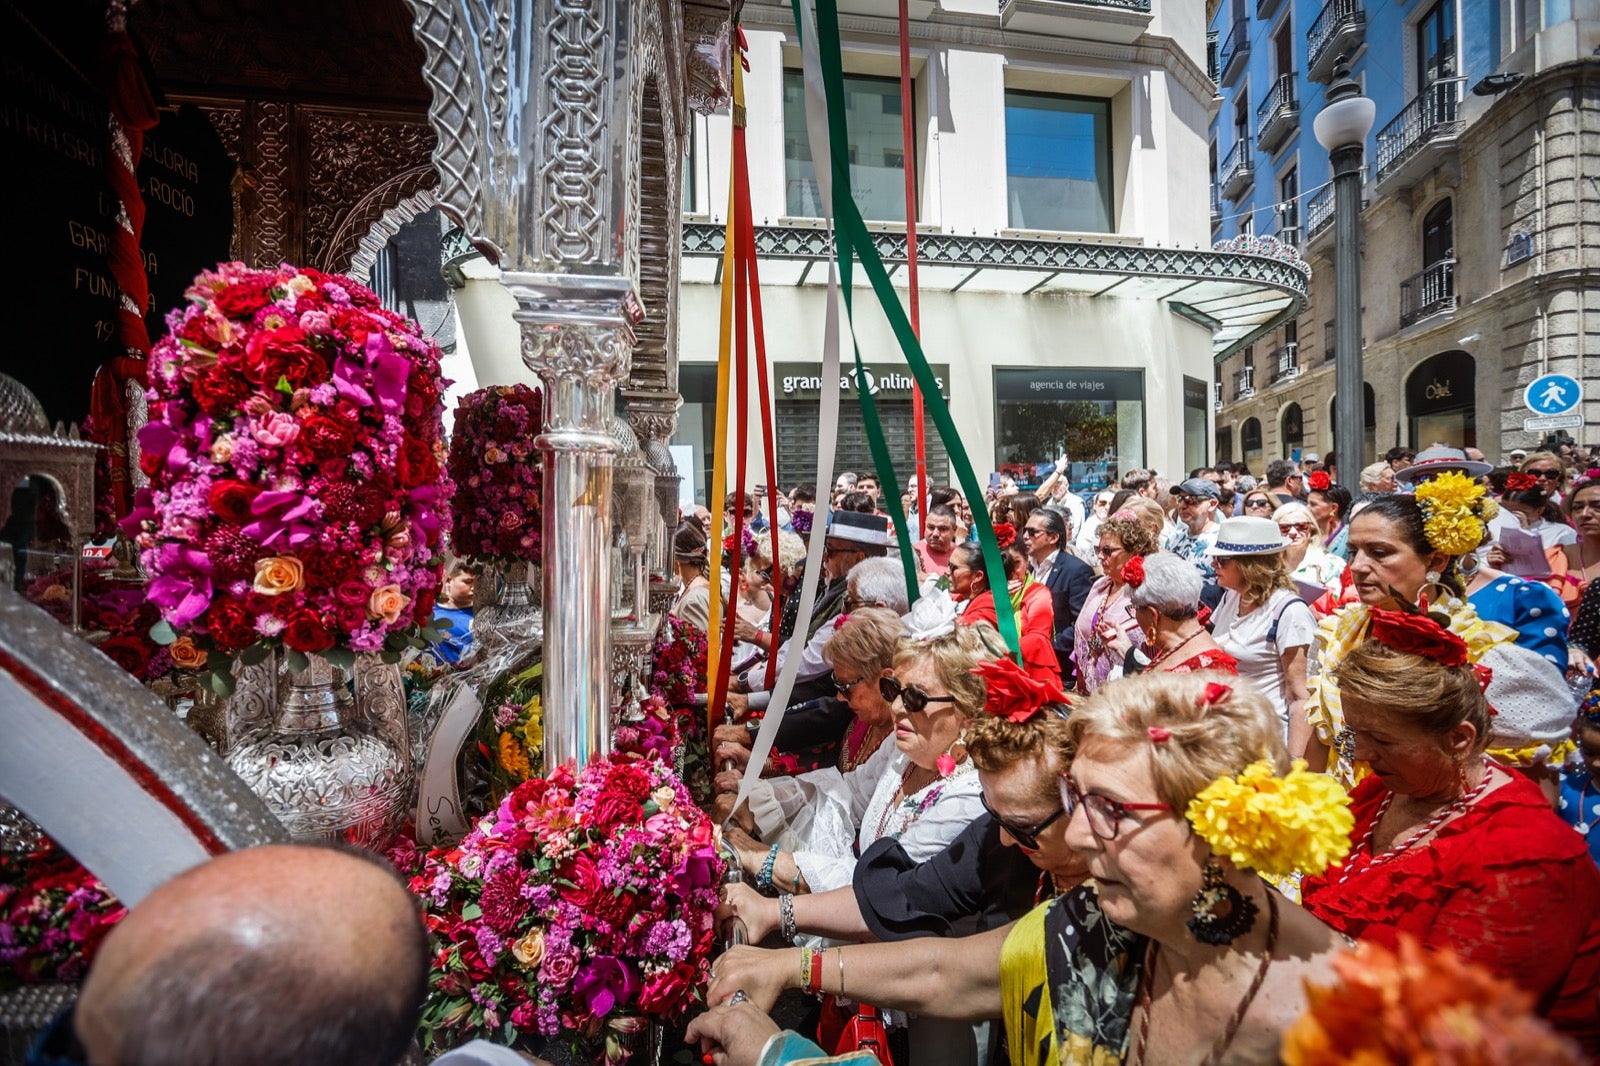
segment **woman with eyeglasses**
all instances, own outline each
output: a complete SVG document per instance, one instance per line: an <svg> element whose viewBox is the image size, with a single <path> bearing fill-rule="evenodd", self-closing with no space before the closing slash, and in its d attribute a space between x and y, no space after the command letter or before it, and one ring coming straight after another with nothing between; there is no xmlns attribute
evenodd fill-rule
<svg viewBox="0 0 1600 1066"><path fill-rule="evenodd" d="M1528 455L1520 465L1520 472L1533 475L1539 482L1546 495L1559 505L1568 489L1568 474L1566 466L1558 455L1549 451L1540 451Z"/></svg>
<svg viewBox="0 0 1600 1066"><path fill-rule="evenodd" d="M1325 550L1323 532L1312 508L1306 504L1297 502L1280 505L1271 516L1288 545L1284 553L1285 565L1292 581L1317 585L1328 591L1337 591L1345 560Z"/></svg>
<svg viewBox="0 0 1600 1066"><path fill-rule="evenodd" d="M1253 489L1245 494L1239 514L1257 517L1268 518L1279 505L1278 501L1268 492L1264 489Z"/></svg>
<svg viewBox="0 0 1600 1066"><path fill-rule="evenodd" d="M1118 512L1101 524L1097 552L1103 573L1091 588L1074 625L1074 659L1077 691L1084 695L1092 694L1122 665L1125 652L1119 654L1119 638L1136 647L1144 644L1144 634L1135 618L1123 576L1125 567L1134 558L1147 556L1160 550L1156 536L1143 522L1133 517L1124 517Z"/></svg>
<svg viewBox="0 0 1600 1066"><path fill-rule="evenodd" d="M1054 605L1050 589L1033 577L1025 547L1014 539L1008 539L1000 552L1006 569L1008 594L1018 628L1023 665L1041 676L1051 677L1058 686L1061 682L1059 661L1053 649ZM981 549L975 541L955 546L948 571L951 581L951 597L959 604L958 625L984 624L998 628L997 606L984 569Z"/></svg>
<svg viewBox="0 0 1600 1066"><path fill-rule="evenodd" d="M1250 772L1281 774L1287 767L1278 720L1261 696L1225 674L1198 673L1118 679L1072 711L1060 751L1070 769L1059 779L1066 844L1086 859L1091 881L1058 896L1005 928L962 939L928 938L905 943L852 945L826 951L811 975L801 973L801 956L738 947L719 960L707 999L718 1004L741 992L758 1006L768 1008L784 988L852 989L879 1004L938 1018L1003 1018L1012 1066L1065 1063L1158 1063L1219 1062L1276 1062L1282 1033L1306 1008L1306 982L1327 983L1343 939L1299 906L1283 898L1243 861L1263 863L1264 834L1222 855L1207 828L1217 786ZM1332 841L1344 826L1332 802L1301 807L1301 832ZM1297 846L1299 868L1320 870Z"/></svg>
<svg viewBox="0 0 1600 1066"><path fill-rule="evenodd" d="M1130 603L1145 639L1141 647L1135 649L1120 635L1112 643L1124 656L1123 673L1129 675L1148 671L1182 673L1211 669L1237 675L1238 661L1222 649L1197 616L1205 579L1191 562L1163 551L1131 562L1124 568L1124 579L1130 590Z"/></svg>
<svg viewBox="0 0 1600 1066"><path fill-rule="evenodd" d="M1572 603L1581 600L1584 592L1595 577L1600 575L1600 469L1591 468L1575 481L1562 504L1563 513L1577 535L1574 542L1564 546L1566 561L1566 573L1571 583L1571 594L1563 594L1563 600Z"/></svg>
<svg viewBox="0 0 1600 1066"><path fill-rule="evenodd" d="M1460 474L1445 473L1417 486L1416 495L1394 494L1373 500L1351 520L1349 577L1358 600L1322 621L1317 634L1317 675L1313 679L1306 713L1318 739L1306 755L1315 765L1326 751L1333 761L1329 769L1351 786L1368 772L1348 743L1335 670L1348 651L1366 638L1374 610L1413 610L1422 606L1448 619L1450 629L1467 643L1471 662L1488 667L1488 700L1496 708L1488 754L1503 764L1519 766L1554 791L1554 772L1571 748L1568 731L1574 698L1556 664L1517 643L1517 631L1507 625L1482 618L1466 598L1461 562L1485 536L1483 485ZM1559 633L1567 620L1557 615L1547 625Z"/></svg>
<svg viewBox="0 0 1600 1066"><path fill-rule="evenodd" d="M844 616L827 648L845 636L846 660L834 659L835 686L865 726L863 740L845 754L850 767L828 767L795 777L768 778L758 783L745 805L735 812L727 838L739 853L740 863L758 888L797 893L825 891L849 884L858 853L884 836L894 836L920 858L936 854L981 812L977 782L964 748L965 732L983 707L984 687L971 668L1002 646L995 635L947 622L929 639L906 637L878 611L867 609ZM869 755L861 753L874 728L883 735ZM856 653L864 662L847 660Z"/></svg>
<svg viewBox="0 0 1600 1066"><path fill-rule="evenodd" d="M1378 608L1371 610L1365 638L1347 650L1331 671L1340 693L1348 755L1371 771L1351 792L1354 846L1342 865L1301 882L1305 907L1347 936L1393 948L1402 933L1416 937L1424 947L1447 947L1516 984L1535 999L1538 1012L1594 1055L1600 1052L1600 875L1581 837L1552 813L1550 801L1531 780L1486 756L1500 705L1470 660L1468 642L1427 614ZM1363 554L1374 546L1356 530Z"/></svg>

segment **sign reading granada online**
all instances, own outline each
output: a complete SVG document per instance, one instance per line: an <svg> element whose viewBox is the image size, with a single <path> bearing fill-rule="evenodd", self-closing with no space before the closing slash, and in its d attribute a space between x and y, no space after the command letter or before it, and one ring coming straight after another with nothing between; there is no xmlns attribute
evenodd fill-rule
<svg viewBox="0 0 1600 1066"><path fill-rule="evenodd" d="M875 397L894 398L910 398L915 381L907 367L899 364L867 363L864 367L864 382L868 392ZM818 367L812 363L774 363L774 376L784 398L812 398L820 393L822 382ZM857 370L851 362L841 367L839 387L847 395L855 395L857 387ZM948 376L948 364L930 364L939 392L944 393Z"/></svg>

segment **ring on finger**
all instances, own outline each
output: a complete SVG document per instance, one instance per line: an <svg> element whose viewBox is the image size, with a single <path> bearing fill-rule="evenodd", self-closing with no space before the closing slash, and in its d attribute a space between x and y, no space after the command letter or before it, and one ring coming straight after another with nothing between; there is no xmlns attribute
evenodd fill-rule
<svg viewBox="0 0 1600 1066"><path fill-rule="evenodd" d="M738 988L726 1002L731 1006L740 1004L748 1001L749 997L745 990Z"/></svg>

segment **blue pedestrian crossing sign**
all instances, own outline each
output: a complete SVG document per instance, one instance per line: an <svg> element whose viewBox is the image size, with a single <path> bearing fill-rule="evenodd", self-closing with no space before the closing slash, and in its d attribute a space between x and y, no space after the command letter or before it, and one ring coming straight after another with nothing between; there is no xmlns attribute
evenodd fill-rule
<svg viewBox="0 0 1600 1066"><path fill-rule="evenodd" d="M1553 415L1564 414L1575 409L1582 400L1583 391L1580 382L1571 376L1560 374L1546 374L1537 378L1526 387L1524 401L1527 408L1538 415Z"/></svg>

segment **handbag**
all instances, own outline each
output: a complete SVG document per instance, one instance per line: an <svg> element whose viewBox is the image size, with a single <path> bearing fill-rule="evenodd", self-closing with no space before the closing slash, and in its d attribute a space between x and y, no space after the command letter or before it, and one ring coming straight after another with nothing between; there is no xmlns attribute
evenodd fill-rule
<svg viewBox="0 0 1600 1066"><path fill-rule="evenodd" d="M880 1010L868 1004L841 1004L836 996L826 995L818 1032L818 1044L825 1048L831 1047L833 1056L843 1056L865 1051L874 1055L883 1066L894 1066L889 1044L887 1028Z"/></svg>

